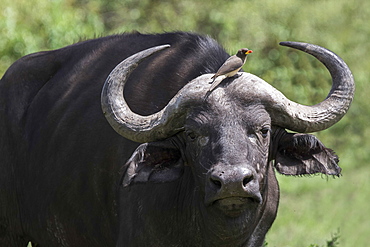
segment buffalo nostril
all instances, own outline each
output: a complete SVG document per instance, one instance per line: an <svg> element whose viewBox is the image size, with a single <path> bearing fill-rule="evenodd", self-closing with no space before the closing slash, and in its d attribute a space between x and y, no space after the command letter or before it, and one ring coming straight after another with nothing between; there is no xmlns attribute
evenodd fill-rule
<svg viewBox="0 0 370 247"><path fill-rule="evenodd" d="M252 175L248 175L250 176L246 176L243 180L243 187L246 187L248 184L249 183L253 180L254 176Z"/></svg>
<svg viewBox="0 0 370 247"><path fill-rule="evenodd" d="M222 186L221 180L220 182L219 180L212 178L210 178L210 179L213 185L214 184L219 190Z"/></svg>

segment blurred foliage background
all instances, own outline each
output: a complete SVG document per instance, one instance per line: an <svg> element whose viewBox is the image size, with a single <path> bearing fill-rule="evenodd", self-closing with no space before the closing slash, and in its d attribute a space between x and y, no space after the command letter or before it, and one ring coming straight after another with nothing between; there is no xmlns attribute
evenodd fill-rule
<svg viewBox="0 0 370 247"><path fill-rule="evenodd" d="M325 67L307 54L284 47L279 47L278 42L287 40L307 42L323 46L335 52L345 60L353 72L356 82L356 95L349 112L339 123L327 130L316 134L329 147L335 150L340 157L343 176L339 179L323 178L319 176L298 178L278 176L281 187L281 201L277 219L267 237L268 246L308 246L312 244L324 245L333 234L340 234L340 246L367 246L370 233L369 209L370 195L370 138L369 117L370 107L368 103L370 88L368 83L370 64L369 56L370 44L370 0L281 0L277 1L223 0L202 1L190 0L123 0L119 1L101 0L0 0L0 77L4 74L7 68L16 60L24 55L42 50L56 49L82 40L136 30L143 33L154 33L180 30L196 32L214 37L232 55L241 47L247 47L254 50L243 69L264 79L280 90L289 98L304 104L314 104L324 99L330 88L330 76Z"/></svg>

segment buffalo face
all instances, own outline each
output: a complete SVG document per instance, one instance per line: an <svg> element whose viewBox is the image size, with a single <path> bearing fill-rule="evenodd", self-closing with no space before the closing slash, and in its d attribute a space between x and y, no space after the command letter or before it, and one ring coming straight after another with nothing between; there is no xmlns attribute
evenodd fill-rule
<svg viewBox="0 0 370 247"><path fill-rule="evenodd" d="M148 219L158 214L153 221L160 225L170 224L175 217L177 222L191 212L195 216L187 218L192 224L193 235L199 234L205 237L198 246L215 246L225 242L232 242L234 246L243 246L255 230L263 212L275 216L277 204L266 208L266 204L268 200L267 176L274 176L268 161L271 132L271 119L263 106L257 105L249 106L234 104L231 97L225 101L219 101L229 92L222 90L217 90L214 95L209 97L204 105L189 109L186 118L183 131L162 141L151 142L140 145L126 164L122 173L123 179L120 185L120 205L136 204L138 199L134 195L146 193L138 188L148 187L148 196L144 199L140 199L141 203L152 210L140 213ZM164 200L166 196L170 204L174 201L180 201L182 205L174 205L168 209L166 206L150 203L156 200ZM270 200L276 201L278 190L277 186L271 186ZM122 219L126 218L131 211L125 206L121 215L125 215ZM171 188L177 191L179 195L172 195L166 189ZM197 229L196 225L204 225L203 229ZM154 236L161 236L157 231ZM186 198L182 194L189 194ZM180 208L172 212L173 208ZM183 246L197 246L193 244ZM162 191L163 185L167 188ZM161 220L167 222L161 224Z"/></svg>
<svg viewBox="0 0 370 247"><path fill-rule="evenodd" d="M123 181L124 187L137 183L151 182L156 183L170 182L176 180L182 175L184 167L190 168L193 174L193 178L200 190L204 204L208 208L213 208L226 215L233 217L239 216L249 209L256 210L263 200L262 196L265 180L266 168L268 161L271 127L271 119L263 106L254 105L246 106L234 104L232 98L226 97L227 91L216 91L216 93L207 99L207 103L201 106L191 108L187 114L184 126L184 131L166 140L143 144L139 147L126 165Z"/></svg>
<svg viewBox="0 0 370 247"><path fill-rule="evenodd" d="M268 162L268 153L270 138L271 121L267 112L260 106L241 107L231 101L227 102L219 100L226 97L213 97L208 99L207 107L192 112L190 117L185 121L186 151L186 157L193 170L194 176L203 192L205 205L216 209L229 216L238 216L246 210L251 208L256 209L258 205L262 203L262 191L266 166ZM222 94L226 92L218 92Z"/></svg>

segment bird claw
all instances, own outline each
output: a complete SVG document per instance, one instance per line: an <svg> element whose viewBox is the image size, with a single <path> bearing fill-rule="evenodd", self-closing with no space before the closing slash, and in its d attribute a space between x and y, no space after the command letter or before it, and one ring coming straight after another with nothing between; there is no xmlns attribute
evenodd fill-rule
<svg viewBox="0 0 370 247"><path fill-rule="evenodd" d="M237 78L238 78L242 75L239 73L236 74L232 77Z"/></svg>

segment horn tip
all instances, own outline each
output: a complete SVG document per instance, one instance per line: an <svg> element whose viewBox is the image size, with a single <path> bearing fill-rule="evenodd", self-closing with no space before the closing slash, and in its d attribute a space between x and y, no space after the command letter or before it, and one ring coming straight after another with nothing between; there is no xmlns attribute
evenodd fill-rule
<svg viewBox="0 0 370 247"><path fill-rule="evenodd" d="M298 42L290 41L281 41L283 42L279 42L279 45L283 46L292 47L299 45L303 45L307 43Z"/></svg>
<svg viewBox="0 0 370 247"><path fill-rule="evenodd" d="M286 41L282 41L284 42L280 42L279 45L289 47L300 50L306 52L307 52L308 47L312 47L311 48L310 50L315 47L317 46L310 44L302 42Z"/></svg>
<svg viewBox="0 0 370 247"><path fill-rule="evenodd" d="M148 51L152 54L165 49L170 47L170 46L169 44L166 44L157 46L147 49L147 51Z"/></svg>
<svg viewBox="0 0 370 247"><path fill-rule="evenodd" d="M169 44L165 44L160 46L159 47L163 49L171 47L171 45Z"/></svg>
<svg viewBox="0 0 370 247"><path fill-rule="evenodd" d="M283 46L287 46L287 44L291 41L281 41L283 42L279 42L279 45Z"/></svg>

